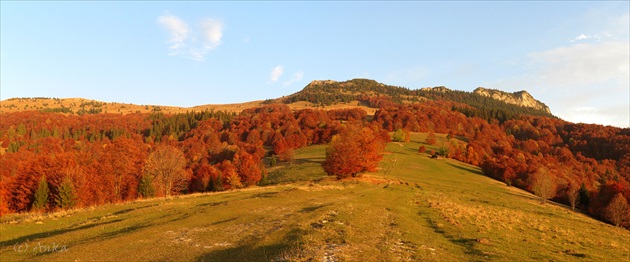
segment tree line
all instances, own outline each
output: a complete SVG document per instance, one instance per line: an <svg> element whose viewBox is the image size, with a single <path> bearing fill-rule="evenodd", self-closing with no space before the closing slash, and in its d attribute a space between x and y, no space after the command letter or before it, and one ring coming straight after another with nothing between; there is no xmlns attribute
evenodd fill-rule
<svg viewBox="0 0 630 262"><path fill-rule="evenodd" d="M363 94L362 101L380 106L373 118L368 120L366 111L360 109L324 110L308 109L293 111L286 105L272 104L244 110L240 115L210 111L170 115L160 113L119 115L115 114L69 115L33 111L2 114L0 125L0 149L3 153L0 159L0 210L3 214L33 210L89 206L155 196L225 190L250 186L263 183L267 174L262 159L268 157L274 161L292 161L294 149L314 144L329 144L323 168L329 174L342 178L356 176L362 172L374 170L380 160L384 145L390 138L387 132L394 132L395 139L405 141L408 132L445 133L450 138L457 136L467 139L466 145L453 139L439 149L439 154L481 167L486 175L537 194L543 199L552 199L581 209L600 219L628 227L629 222L623 215L620 221L611 207L626 210L630 196L630 130L598 125L575 124L547 116L518 115L503 119L466 114L462 109L475 110L472 106L458 102L426 100L411 104L397 104L387 96L370 96Z"/></svg>

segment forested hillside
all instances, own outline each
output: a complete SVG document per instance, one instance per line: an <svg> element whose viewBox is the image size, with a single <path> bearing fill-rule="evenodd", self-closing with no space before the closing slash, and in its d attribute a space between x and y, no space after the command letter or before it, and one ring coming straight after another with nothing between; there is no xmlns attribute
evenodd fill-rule
<svg viewBox="0 0 630 262"><path fill-rule="evenodd" d="M354 79L345 82L329 81L313 81L301 91L281 99L267 100L266 103L280 102L288 104L300 101L306 101L322 106L327 106L339 103L346 103L357 100L368 106L377 108L382 106L385 101L396 104L413 103L426 100L447 101L468 105L469 107L460 106L452 108L470 116L474 116L489 120L494 119L502 122L523 115L531 115L553 117L548 111L506 103L489 97L470 92L451 90L444 87L426 88L414 90L402 87L387 85L368 79Z"/></svg>
<svg viewBox="0 0 630 262"><path fill-rule="evenodd" d="M281 161L293 162L293 150L315 144L326 144L353 128L376 139L389 140L388 132L421 132L449 134L450 142L439 145L438 154L482 167L486 175L514 186L537 193L543 180L548 190L540 199L550 199L580 208L595 217L622 226L630 226L627 215L630 193L630 130L597 125L575 124L558 119L546 113L459 91L434 92L387 86L371 80L354 80L347 82L319 82L308 86L301 92L284 98L284 102L307 100L318 104L335 103L356 99L378 109L371 119L363 109L343 109L326 111L318 109L291 110L287 105L273 104L244 110L239 114L217 111L174 114L156 113L114 114L63 114L52 112L30 111L2 114L0 125L1 170L0 193L0 210L2 214L90 206L156 196L225 190L267 184L267 167ZM361 149L349 154L329 154L329 157L350 157L361 154ZM374 163L366 167L358 168L359 172L374 169ZM352 139L364 139L367 135L354 135ZM380 157L360 155L375 160ZM263 162L264 157L270 157L271 162Z"/></svg>

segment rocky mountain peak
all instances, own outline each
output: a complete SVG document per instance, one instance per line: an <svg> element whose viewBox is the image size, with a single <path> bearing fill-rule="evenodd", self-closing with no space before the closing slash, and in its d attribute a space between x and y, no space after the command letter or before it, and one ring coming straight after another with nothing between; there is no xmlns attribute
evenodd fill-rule
<svg viewBox="0 0 630 262"><path fill-rule="evenodd" d="M480 87L473 91L473 93L483 96L492 98L496 100L502 101L506 103L511 104L538 109L551 113L549 107L543 103L537 100L530 94L524 90L516 92L510 93L494 89L488 89Z"/></svg>
<svg viewBox="0 0 630 262"><path fill-rule="evenodd" d="M307 86L321 85L326 84L334 84L339 82L332 80L312 80Z"/></svg>
<svg viewBox="0 0 630 262"><path fill-rule="evenodd" d="M430 88L432 87L421 88L422 91L428 91L435 92L446 93L447 91L451 91L451 90L443 86L438 86Z"/></svg>

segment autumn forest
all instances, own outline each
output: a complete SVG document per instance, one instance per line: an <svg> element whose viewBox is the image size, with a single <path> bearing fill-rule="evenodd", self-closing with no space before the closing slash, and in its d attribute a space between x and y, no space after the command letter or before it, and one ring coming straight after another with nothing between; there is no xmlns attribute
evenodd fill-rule
<svg viewBox="0 0 630 262"><path fill-rule="evenodd" d="M440 150L430 152L418 147L418 152L457 160L481 167L485 175L513 186L535 193L543 202L548 199L582 211L593 217L617 226L630 227L628 204L630 197L630 130L609 126L570 123L543 112L459 91L436 93L383 85L372 81L354 80L348 82L307 87L303 91L287 97L268 101L258 107L246 109L239 113L211 110L172 114L162 112L118 114L96 112L84 114L43 110L2 113L0 124L0 214L53 211L129 201L141 198L162 197L199 192L221 191L268 184L266 168L280 163L293 161L293 150L311 145L328 144L326 160L322 165L326 173L342 180L377 170L386 142L407 140L410 132L429 133L428 144L433 134L447 134L449 143L438 144ZM348 103L356 100L362 107L330 109L327 105ZM304 101L314 104L312 108L293 110L287 104ZM377 109L373 117L366 112L365 107Z"/></svg>

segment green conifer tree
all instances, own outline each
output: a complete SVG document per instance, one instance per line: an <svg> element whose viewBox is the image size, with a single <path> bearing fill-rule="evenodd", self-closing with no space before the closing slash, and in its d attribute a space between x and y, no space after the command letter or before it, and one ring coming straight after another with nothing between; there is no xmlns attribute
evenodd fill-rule
<svg viewBox="0 0 630 262"><path fill-rule="evenodd" d="M43 176L40 180L38 188L34 196L34 201L32 206L32 210L37 211L41 210L46 208L48 201L49 197L49 193L50 193L47 181L45 176Z"/></svg>
<svg viewBox="0 0 630 262"><path fill-rule="evenodd" d="M154 197L155 195L155 189L152 183L152 178L148 175L143 175L139 183L138 188L138 192L143 198L147 198Z"/></svg>
<svg viewBox="0 0 630 262"><path fill-rule="evenodd" d="M63 181L58 188L58 195L56 199L56 202L59 207L63 209L68 209L74 207L76 203L77 198L75 188L72 181L69 177L65 177Z"/></svg>
<svg viewBox="0 0 630 262"><path fill-rule="evenodd" d="M277 163L277 158L275 154L271 156L270 161L270 167L272 167L276 165Z"/></svg>

